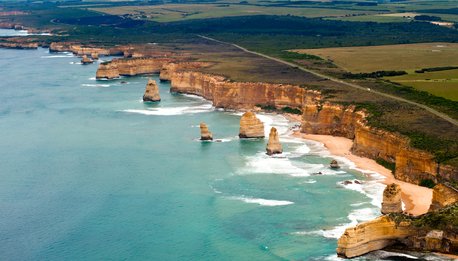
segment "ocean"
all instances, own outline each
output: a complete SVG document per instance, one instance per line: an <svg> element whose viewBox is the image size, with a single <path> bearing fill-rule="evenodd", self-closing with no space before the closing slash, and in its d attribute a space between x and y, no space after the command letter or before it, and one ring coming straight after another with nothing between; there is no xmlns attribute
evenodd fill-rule
<svg viewBox="0 0 458 261"><path fill-rule="evenodd" d="M283 155L270 157L265 154L267 139L243 140L238 139L240 112L215 109L210 102L195 96L169 93L170 83L159 82L158 75L130 77L99 82L94 78L97 66L105 57L91 65L80 65L80 59L68 53L49 53L47 48L35 50L0 50L1 83L0 90L0 250L3 260L339 260L335 253L337 240L346 227L379 216L381 196L384 186L377 182L379 175L358 170L347 159L332 157L321 143L293 138L288 135L294 125L278 114L258 114L268 131L272 125L279 129L284 149ZM142 102L142 96L149 76L158 82L162 101L156 104ZM202 121L207 123L217 142L201 142L199 125ZM329 169L329 162L336 158L343 168L336 170ZM343 185L344 180L360 180L363 184Z"/></svg>

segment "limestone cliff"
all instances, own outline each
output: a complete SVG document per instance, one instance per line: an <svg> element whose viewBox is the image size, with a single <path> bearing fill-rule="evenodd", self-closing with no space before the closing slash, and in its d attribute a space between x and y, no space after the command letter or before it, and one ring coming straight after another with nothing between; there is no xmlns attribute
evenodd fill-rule
<svg viewBox="0 0 458 261"><path fill-rule="evenodd" d="M0 48L15 49L37 49L39 46L39 44L34 42L0 42Z"/></svg>
<svg viewBox="0 0 458 261"><path fill-rule="evenodd" d="M268 155L279 154L281 154L283 151L282 146L279 140L279 136L276 128L274 127L272 127L270 131L269 138L266 149Z"/></svg>
<svg viewBox="0 0 458 261"><path fill-rule="evenodd" d="M239 137L242 138L264 138L265 134L264 133L264 125L256 116L253 112L249 111L245 113L241 116L240 123Z"/></svg>
<svg viewBox="0 0 458 261"><path fill-rule="evenodd" d="M211 65L213 63L203 62L171 62L163 65L160 72L160 80L163 81L170 81L172 78L173 73L186 70L186 71L193 70L191 71L198 69L207 67Z"/></svg>
<svg viewBox="0 0 458 261"><path fill-rule="evenodd" d="M49 52L71 52L76 55L81 56L85 55L90 56L93 54L97 54L97 58L100 55L104 56L113 55L118 55L123 53L124 47L116 47L106 48L90 46L84 46L76 43L70 42L52 42L49 47ZM94 56L93 59L97 59Z"/></svg>
<svg viewBox="0 0 458 261"><path fill-rule="evenodd" d="M209 140L213 140L212 133L208 130L208 126L204 123L202 123L204 122L200 123L200 127L201 137L200 139L205 141Z"/></svg>
<svg viewBox="0 0 458 261"><path fill-rule="evenodd" d="M381 212L382 214L397 213L401 213L402 211L401 187L397 184L393 183L391 184L386 186L386 187L383 193L383 198Z"/></svg>
<svg viewBox="0 0 458 261"><path fill-rule="evenodd" d="M143 96L143 101L146 101L157 102L161 100L158 87L156 81L149 79L147 84L146 87L145 92Z"/></svg>
<svg viewBox="0 0 458 261"><path fill-rule="evenodd" d="M437 184L433 189L433 196L431 205L429 211L435 211L456 203L458 202L458 190L457 190L453 187L442 184Z"/></svg>
<svg viewBox="0 0 458 261"><path fill-rule="evenodd" d="M171 61L171 58L132 58L128 59L122 58L117 59L113 59L112 61L100 64L98 69L96 73L96 78L100 79L102 78L111 79L116 78L120 76L131 76L144 74L148 74L159 73L163 65Z"/></svg>
<svg viewBox="0 0 458 261"><path fill-rule="evenodd" d="M320 96L319 92L311 90L307 90L298 86L292 85L273 84L258 82L254 83L250 82L231 82L224 77L206 74L200 72L186 71L173 72L170 77L171 85L171 91L181 93L188 93L198 95L212 101L214 106L231 109L251 109L258 105L280 108L288 107L298 109L302 109L303 104L314 104L318 103Z"/></svg>
<svg viewBox="0 0 458 261"><path fill-rule="evenodd" d="M362 255L372 251L382 249L390 245L394 244L397 240L402 239L414 234L414 231L411 227L410 222L401 222L400 224L396 224L392 219L387 216L382 216L374 220L361 223L355 227L347 228L343 235L338 240L337 254L343 257L350 258Z"/></svg>

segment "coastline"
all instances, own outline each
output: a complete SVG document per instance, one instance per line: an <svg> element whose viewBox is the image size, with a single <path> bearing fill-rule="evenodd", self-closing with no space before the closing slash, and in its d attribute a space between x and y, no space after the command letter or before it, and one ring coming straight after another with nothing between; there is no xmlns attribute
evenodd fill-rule
<svg viewBox="0 0 458 261"><path fill-rule="evenodd" d="M374 160L355 155L350 151L353 144L352 140L347 138L328 135L307 134L296 131L291 135L297 138L299 138L316 141L322 143L329 151L332 155L344 157L349 160L355 163L356 167L360 169L372 171L380 174L386 178L379 180L385 185L393 183L400 185L402 192L401 196L402 200L405 205L405 212L412 215L417 216L428 212L432 199L432 189L405 182L395 179L391 171L380 165ZM296 122L300 122L301 120L300 115L284 114L289 121Z"/></svg>

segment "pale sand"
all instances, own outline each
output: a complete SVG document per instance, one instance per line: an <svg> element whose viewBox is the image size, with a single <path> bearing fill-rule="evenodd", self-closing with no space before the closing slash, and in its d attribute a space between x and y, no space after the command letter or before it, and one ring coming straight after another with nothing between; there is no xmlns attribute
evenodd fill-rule
<svg viewBox="0 0 458 261"><path fill-rule="evenodd" d="M405 205L405 212L414 215L418 215L426 213L428 210L432 200L432 189L427 188L401 181L395 179L391 171L373 161L375 160L357 156L351 153L351 149L353 142L351 139L326 135L320 135L304 134L297 131L293 134L296 137L322 142L331 154L344 157L355 163L357 168L376 172L386 177L383 181L384 184L388 184L395 183L401 185L402 195L402 199Z"/></svg>

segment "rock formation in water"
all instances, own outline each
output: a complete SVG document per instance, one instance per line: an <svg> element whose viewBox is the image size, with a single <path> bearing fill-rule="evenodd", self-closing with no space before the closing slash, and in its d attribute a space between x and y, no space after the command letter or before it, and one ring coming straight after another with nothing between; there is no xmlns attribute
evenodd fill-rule
<svg viewBox="0 0 458 261"><path fill-rule="evenodd" d="M397 224L390 218L387 216L382 216L374 220L361 223L354 227L347 228L342 236L338 240L337 254L342 257L351 258L362 255L375 250L379 250L395 243L397 240L405 238L413 233L410 222L401 222Z"/></svg>
<svg viewBox="0 0 458 261"><path fill-rule="evenodd" d="M256 116L254 112L248 111L243 114L240 120L240 124L239 137L242 138L264 138L265 134L264 133L264 125L261 120L259 120Z"/></svg>
<svg viewBox="0 0 458 261"><path fill-rule="evenodd" d="M31 42L23 41L21 42L0 42L0 48L15 49L37 49L39 46L39 44L34 42Z"/></svg>
<svg viewBox="0 0 458 261"><path fill-rule="evenodd" d="M270 131L269 138L266 150L268 155L279 154L283 153L282 146L279 140L279 136L276 128L274 127L272 127Z"/></svg>
<svg viewBox="0 0 458 261"><path fill-rule="evenodd" d="M201 125L200 126L201 138L200 139L204 141L213 140L212 133L208 130L208 126L203 122L199 124Z"/></svg>
<svg viewBox="0 0 458 261"><path fill-rule="evenodd" d="M145 92L143 96L143 101L157 102L161 100L159 92L159 89L155 80L149 79L147 84L146 87Z"/></svg>
<svg viewBox="0 0 458 261"><path fill-rule="evenodd" d="M333 169L337 169L340 168L340 167L337 161L336 160L332 160L330 163L330 167Z"/></svg>
<svg viewBox="0 0 458 261"><path fill-rule="evenodd" d="M91 54L91 58L95 60L99 59L99 54L96 52L92 52Z"/></svg>
<svg viewBox="0 0 458 261"><path fill-rule="evenodd" d="M393 183L391 184L386 186L383 193L383 198L381 212L382 214L397 213L401 213L402 211L401 187L397 184Z"/></svg>
<svg viewBox="0 0 458 261"><path fill-rule="evenodd" d="M93 62L93 60L86 55L83 55L81 62L83 65L88 64L92 64Z"/></svg>

